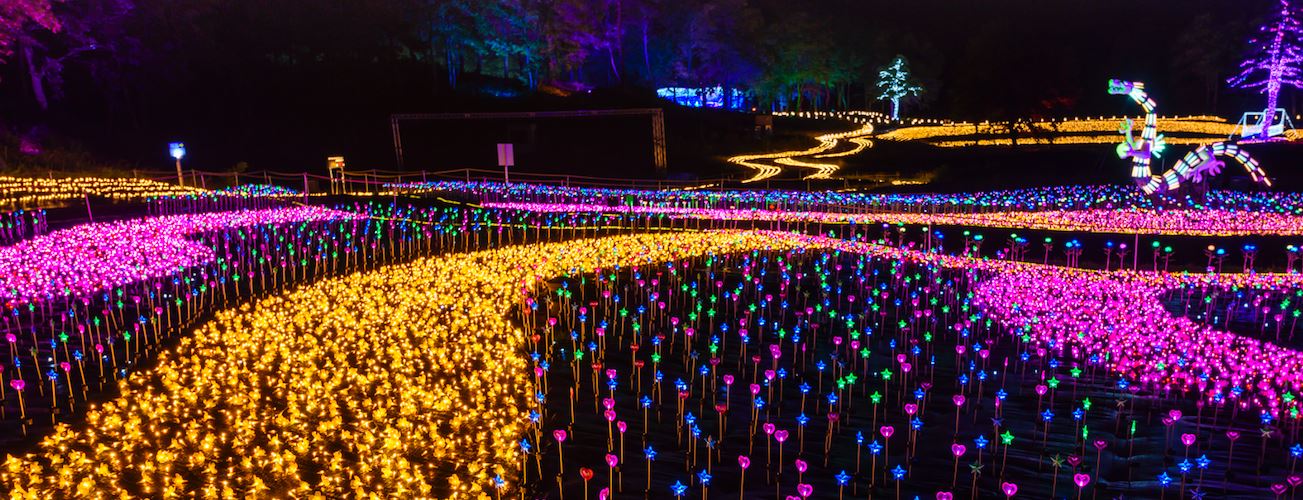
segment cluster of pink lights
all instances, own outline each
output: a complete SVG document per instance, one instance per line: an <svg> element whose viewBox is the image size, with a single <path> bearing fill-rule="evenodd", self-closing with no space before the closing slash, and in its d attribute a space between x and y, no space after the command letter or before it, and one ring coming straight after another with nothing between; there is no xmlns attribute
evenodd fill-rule
<svg viewBox="0 0 1303 500"><path fill-rule="evenodd" d="M1255 403L1276 416L1289 407L1297 407L1299 391L1303 389L1303 352L1197 323L1166 311L1159 299L1165 292L1183 285L1222 287L1291 288L1303 287L1303 274L1190 274L1182 273L1084 270L1019 262L927 253L907 248L821 237L771 232L773 238L803 238L808 246L830 248L880 257L976 271L988 275L975 286L973 302L992 318L1030 338L1029 349L1041 355L1053 354L1081 362L1095 355L1115 373L1150 389L1181 392L1195 390L1208 401L1233 401L1245 407Z"/></svg>
<svg viewBox="0 0 1303 500"><path fill-rule="evenodd" d="M1084 271L1042 266L1024 266L1016 271L997 274L976 285L974 303L1000 322L1030 336L1036 346L1079 360L1093 353L1105 357L1107 365L1125 378L1167 391L1185 392L1194 389L1210 400L1237 398L1228 391L1236 387L1244 391L1241 405L1251 398L1278 416L1284 391L1298 392L1303 384L1303 353L1231 332L1223 331L1172 314L1157 300L1166 290L1156 283L1181 281L1126 272Z"/></svg>
<svg viewBox="0 0 1303 500"><path fill-rule="evenodd" d="M49 295L83 294L170 274L184 268L211 262L216 257L211 249L192 240L188 236L216 230L323 220L352 219L360 215L316 207L294 208L165 216L106 223L86 224L60 230L0 249L0 292L7 298L24 299Z"/></svg>
<svg viewBox="0 0 1303 500"><path fill-rule="evenodd" d="M662 214L678 217L714 220L737 220L840 223L896 223L930 225L956 225L1019 229L1200 236L1281 235L1303 235L1303 216L1276 213L1217 209L1200 210L1096 209L1066 211L1062 210L1030 212L1006 211L979 213L920 213L898 212L855 213L738 209L709 209L650 206L616 207L597 204L497 203L484 203L487 208L526 210L536 212L606 212L611 213Z"/></svg>

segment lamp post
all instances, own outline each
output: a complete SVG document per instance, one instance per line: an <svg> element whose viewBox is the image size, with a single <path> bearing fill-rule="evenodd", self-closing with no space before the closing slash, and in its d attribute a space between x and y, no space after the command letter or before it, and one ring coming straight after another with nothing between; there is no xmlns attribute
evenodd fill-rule
<svg viewBox="0 0 1303 500"><path fill-rule="evenodd" d="M178 181L178 185L184 186L184 178L182 173L181 162L186 153L185 145L180 142L169 143L169 155L176 160L176 170Z"/></svg>

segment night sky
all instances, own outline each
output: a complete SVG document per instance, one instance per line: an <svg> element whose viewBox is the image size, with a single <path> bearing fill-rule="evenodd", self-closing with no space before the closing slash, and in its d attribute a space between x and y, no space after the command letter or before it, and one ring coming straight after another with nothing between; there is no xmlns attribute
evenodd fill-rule
<svg viewBox="0 0 1303 500"><path fill-rule="evenodd" d="M666 85L729 85L752 90L755 106L766 108L801 89L803 107L885 109L871 87L876 71L898 53L906 57L926 92L906 109L910 116L990 120L1119 113L1125 110L1102 90L1110 76L1145 81L1162 102L1163 113L1214 113L1234 118L1262 100L1251 92L1228 89L1225 80L1235 72L1254 29L1275 3L1264 1L1157 1L929 0L909 1L813 0L798 2L775 0L379 0L324 3L306 0L91 0L53 7L81 21L57 35L33 34L37 64L57 59L62 71L44 82L50 109L39 107L21 49L0 65L0 119L11 133L29 133L79 144L102 156L148 165L166 160L158 144L184 136L201 168L224 170L243 160L256 169L321 168L326 154L347 153L361 164L392 167L387 116L395 112L459 110L516 110L659 105L651 90ZM583 98L559 99L551 89L581 89ZM1294 91L1286 90L1281 103L1296 109Z"/></svg>

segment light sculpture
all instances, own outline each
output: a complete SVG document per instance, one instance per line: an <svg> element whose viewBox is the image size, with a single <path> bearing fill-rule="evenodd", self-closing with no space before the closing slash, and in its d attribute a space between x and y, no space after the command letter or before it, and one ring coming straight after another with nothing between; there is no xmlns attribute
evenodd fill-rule
<svg viewBox="0 0 1303 500"><path fill-rule="evenodd" d="M1226 164L1217 157L1228 157L1242 164L1254 182L1271 186L1271 182L1256 160L1233 143L1219 142L1200 146L1177 162L1175 166L1157 175L1152 173L1151 165L1154 159L1160 157L1166 148L1165 138L1157 132L1156 102L1148 96L1143 83L1114 79L1109 82L1108 92L1113 95L1124 95L1130 98L1145 111L1145 122L1139 137L1133 137L1132 120L1125 118L1120 129L1125 141L1118 145L1117 151L1119 158L1132 160L1131 176L1146 195L1162 192L1174 191L1187 181L1199 183L1205 178L1219 174Z"/></svg>

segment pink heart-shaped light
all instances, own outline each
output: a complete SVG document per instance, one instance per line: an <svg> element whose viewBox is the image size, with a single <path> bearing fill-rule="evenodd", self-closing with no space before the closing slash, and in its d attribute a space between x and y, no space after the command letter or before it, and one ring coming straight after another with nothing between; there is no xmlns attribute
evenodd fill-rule
<svg viewBox="0 0 1303 500"><path fill-rule="evenodd" d="M1074 474L1073 479L1074 483L1080 488L1084 488L1088 484L1090 483L1091 477L1090 475L1082 473Z"/></svg>

